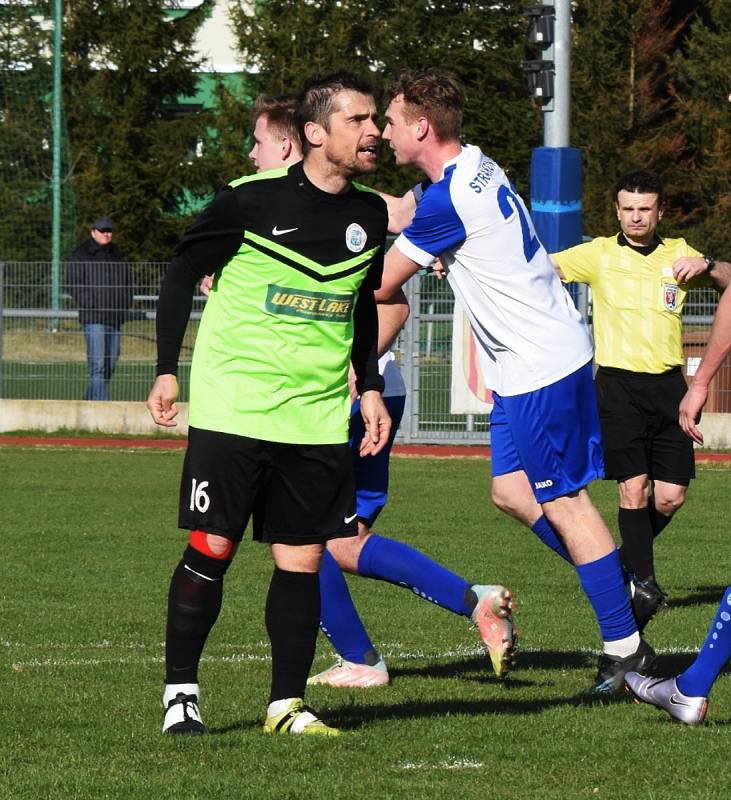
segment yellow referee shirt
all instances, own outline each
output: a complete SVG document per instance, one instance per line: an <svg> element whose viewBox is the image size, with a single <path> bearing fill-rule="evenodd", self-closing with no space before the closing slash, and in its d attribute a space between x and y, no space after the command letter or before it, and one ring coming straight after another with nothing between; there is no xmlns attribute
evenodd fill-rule
<svg viewBox="0 0 731 800"><path fill-rule="evenodd" d="M687 283L678 284L673 276L672 265L678 258L703 256L683 239L661 239L650 255L644 255L624 242L622 233L613 237L601 237L552 255L553 260L560 267L564 280L588 284L592 290L595 360L598 365L646 373L661 373L684 363L681 316L687 292L692 288L714 285L706 272Z"/></svg>

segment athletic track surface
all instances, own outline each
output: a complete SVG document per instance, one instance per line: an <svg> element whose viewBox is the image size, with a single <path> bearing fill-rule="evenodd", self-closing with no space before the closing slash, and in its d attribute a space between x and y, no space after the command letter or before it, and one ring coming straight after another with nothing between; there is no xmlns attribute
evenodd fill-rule
<svg viewBox="0 0 731 800"><path fill-rule="evenodd" d="M130 438L79 437L29 436L0 436L0 446L97 448L106 449L147 449L180 450L186 447L188 439ZM418 456L436 458L490 458L490 448L483 446L412 445L397 445L393 447L392 454L402 456ZM696 451L696 462L731 462L731 452L710 452Z"/></svg>

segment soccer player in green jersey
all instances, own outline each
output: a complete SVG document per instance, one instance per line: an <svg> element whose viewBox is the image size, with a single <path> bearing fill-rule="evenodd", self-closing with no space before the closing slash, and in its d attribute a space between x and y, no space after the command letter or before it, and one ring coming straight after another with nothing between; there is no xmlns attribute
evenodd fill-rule
<svg viewBox="0 0 731 800"><path fill-rule="evenodd" d="M353 362L366 432L360 447L361 454L378 453L388 440L391 422L381 398L382 382L377 365L378 327L374 291L380 283L387 219L386 205L377 194L352 182L356 176L375 170L379 137L370 85L351 73L341 72L307 81L298 101L298 121L305 153L302 163L234 181L216 197L181 240L163 283L158 310L158 374L147 403L156 424L175 425L178 357L196 283L206 274L214 274L215 288L203 314L192 363L188 445L181 483L179 525L191 530L189 544L172 578L168 604L164 733L197 734L205 731L199 708L198 663L221 606L223 578L251 516L255 538L271 545L275 566L266 601L265 619L272 650L272 682L264 732L337 734L303 703L304 688L314 654L320 611L318 567L327 540L357 534L352 465L348 442L349 409L348 367Z"/></svg>
<svg viewBox="0 0 731 800"><path fill-rule="evenodd" d="M390 680L386 663L376 649L357 612L342 571L387 582L474 622L487 649L498 677L503 677L508 669L517 637L510 611L511 593L502 586L471 583L411 546L373 532L371 527L387 502L390 451L403 413L405 386L394 361L385 354L379 361L379 371L384 377L384 402L393 422L388 442L376 457L360 457L357 451L362 435L362 419L358 400L351 411L350 441L353 452L356 486L356 510L358 514L358 536L330 540L323 555L320 571L321 615L320 627L340 656L333 666L309 678L308 684L323 684L345 688L363 688L386 685ZM253 105L253 147L248 155L260 171L293 165L302 159L300 138L295 123L295 96L284 95L279 97L258 96ZM378 303L379 329L379 353L384 354L405 321L409 309L403 293L398 293L395 303ZM413 212L420 184L401 197L381 194L389 209L389 232L399 232ZM207 276L200 285L207 296L212 286L212 276Z"/></svg>

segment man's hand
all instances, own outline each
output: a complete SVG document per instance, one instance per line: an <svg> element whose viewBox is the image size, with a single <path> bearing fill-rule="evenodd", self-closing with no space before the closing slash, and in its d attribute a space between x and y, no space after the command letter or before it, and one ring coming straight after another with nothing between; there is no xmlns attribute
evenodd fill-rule
<svg viewBox="0 0 731 800"><path fill-rule="evenodd" d="M696 425L700 422L702 410L707 400L708 392L708 386L698 385L694 382L690 386L680 404L679 411L679 423L684 433L701 446L703 443L703 435Z"/></svg>
<svg viewBox="0 0 731 800"><path fill-rule="evenodd" d="M686 283L694 277L706 271L708 266L704 258L700 257L681 257L675 261L672 267L675 280L679 283Z"/></svg>
<svg viewBox="0 0 731 800"><path fill-rule="evenodd" d="M155 423L165 427L173 427L177 425L175 418L179 412L176 403L178 392L178 384L176 376L171 374L164 374L157 377L149 394L146 405Z"/></svg>
<svg viewBox="0 0 731 800"><path fill-rule="evenodd" d="M199 286L200 291L204 296L208 297L212 288L214 275L205 275L201 280Z"/></svg>
<svg viewBox="0 0 731 800"><path fill-rule="evenodd" d="M384 403L380 392L373 390L368 390L361 395L361 412L365 425L365 434L360 444L359 455L363 457L370 455L375 455L381 451L387 443L389 438L392 422Z"/></svg>
<svg viewBox="0 0 731 800"><path fill-rule="evenodd" d="M439 280L443 280L446 276L446 270L440 258L437 258L434 263L432 268L434 276Z"/></svg>

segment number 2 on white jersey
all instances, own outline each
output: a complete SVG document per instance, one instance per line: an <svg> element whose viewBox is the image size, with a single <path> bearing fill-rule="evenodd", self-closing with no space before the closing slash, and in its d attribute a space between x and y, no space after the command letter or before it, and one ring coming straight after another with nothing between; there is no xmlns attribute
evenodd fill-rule
<svg viewBox="0 0 731 800"><path fill-rule="evenodd" d="M497 193L498 205L503 216L507 221L516 211L518 215L521 227L523 243L523 249L526 261L530 262L541 245L537 237L531 234L530 227L521 203L513 192L506 185L500 185Z"/></svg>

